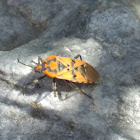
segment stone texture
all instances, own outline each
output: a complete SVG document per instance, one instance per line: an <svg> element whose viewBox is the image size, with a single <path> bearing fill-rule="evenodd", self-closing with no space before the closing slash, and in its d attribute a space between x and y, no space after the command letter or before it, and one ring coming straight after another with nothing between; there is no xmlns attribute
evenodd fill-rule
<svg viewBox="0 0 140 140"><path fill-rule="evenodd" d="M63 0L59 1L45 0L40 1L36 0L1 0L0 5L0 31L0 109L0 140L10 139L8 140L22 139L27 140L38 139L44 140L49 139L62 139L103 140L103 139L110 140L128 140L132 139L136 140L140 139L140 80L140 24L138 8L140 4L137 0L133 1L102 1L104 0L94 1L89 0L85 1L73 0L67 2ZM40 76L40 74L31 73L32 69L17 62L17 59L27 64L31 64L31 60L37 61L37 57L40 56L44 59L48 56L53 54L71 58L80 53L83 59L95 67L101 76L97 84L76 84L83 90L94 98L94 100L89 99L87 96L79 94L79 92L71 88L63 80L57 80L58 90L61 95L54 97L51 85L53 80L48 77L40 81L39 84L27 86L24 97L22 94L22 87L27 83Z"/></svg>

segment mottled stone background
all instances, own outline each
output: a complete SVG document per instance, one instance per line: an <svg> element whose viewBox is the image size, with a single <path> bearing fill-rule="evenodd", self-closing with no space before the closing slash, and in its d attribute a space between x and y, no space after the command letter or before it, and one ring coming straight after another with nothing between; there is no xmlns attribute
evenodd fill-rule
<svg viewBox="0 0 140 140"><path fill-rule="evenodd" d="M0 0L0 140L79 140L140 140L140 1L138 0L67 0ZM80 88L92 97L94 101L90 99L86 96L81 94L61 80L57 80L58 91L62 96L54 97L52 86L52 79L47 77L39 82L41 83L34 85L30 85L26 88L24 97L22 93L22 88L26 82L30 82L34 79L41 76L39 74L35 75L34 73L30 75L32 69L17 62L17 59L27 64L31 64L31 60L37 61L38 56L42 56L43 59L50 55L57 55L72 58L78 54L81 54L84 61L89 63L94 66L101 76L97 84L77 84Z"/></svg>

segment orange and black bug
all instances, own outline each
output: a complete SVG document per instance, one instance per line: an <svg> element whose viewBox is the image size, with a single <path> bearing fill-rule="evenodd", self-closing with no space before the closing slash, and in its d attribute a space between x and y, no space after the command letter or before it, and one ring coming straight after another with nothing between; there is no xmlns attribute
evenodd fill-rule
<svg viewBox="0 0 140 140"><path fill-rule="evenodd" d="M76 86L73 82L78 83L96 83L96 82L99 78L99 73L89 64L83 61L82 60L81 55L78 55L76 56L72 59L67 57L63 57L52 55L43 60L41 57L38 57L38 63L33 62L37 65L34 70L36 71L34 72L39 72L45 74L44 76L39 79L41 79L45 77L47 75L53 78L53 87L55 94L57 90L55 79L55 78L62 79L68 81L68 82L71 86L76 88L77 89L81 92L84 93L81 89ZM77 59L79 56L81 60ZM23 63L18 60L19 62L23 64Z"/></svg>

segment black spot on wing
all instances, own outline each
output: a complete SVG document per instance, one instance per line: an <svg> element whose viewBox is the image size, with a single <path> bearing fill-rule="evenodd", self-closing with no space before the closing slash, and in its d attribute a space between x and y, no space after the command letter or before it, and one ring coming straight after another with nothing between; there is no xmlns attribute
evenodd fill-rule
<svg viewBox="0 0 140 140"><path fill-rule="evenodd" d="M52 59L48 60L47 60L46 64L47 63L48 66L50 64L51 60Z"/></svg>
<svg viewBox="0 0 140 140"><path fill-rule="evenodd" d="M52 71L49 66L46 68L48 72L52 72Z"/></svg>
<svg viewBox="0 0 140 140"><path fill-rule="evenodd" d="M66 66L62 64L62 63L58 61L58 71L60 71L66 68Z"/></svg>
<svg viewBox="0 0 140 140"><path fill-rule="evenodd" d="M56 62L56 58L54 56L54 58L50 60Z"/></svg>
<svg viewBox="0 0 140 140"><path fill-rule="evenodd" d="M74 74L73 77L74 79L78 76Z"/></svg>
<svg viewBox="0 0 140 140"><path fill-rule="evenodd" d="M52 70L51 69L48 65L47 68L46 68L48 72L52 72L56 74L57 72L57 70L56 69Z"/></svg>
<svg viewBox="0 0 140 140"><path fill-rule="evenodd" d="M56 62L56 58L55 57L52 59L47 60L46 64L49 65L51 61L52 61Z"/></svg>

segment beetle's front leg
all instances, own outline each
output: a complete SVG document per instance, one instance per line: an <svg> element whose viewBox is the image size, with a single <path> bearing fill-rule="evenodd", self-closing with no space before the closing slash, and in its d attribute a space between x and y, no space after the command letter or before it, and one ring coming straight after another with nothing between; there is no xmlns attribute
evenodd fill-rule
<svg viewBox="0 0 140 140"><path fill-rule="evenodd" d="M43 61L44 60L40 57L42 56L38 56L38 64L41 64Z"/></svg>
<svg viewBox="0 0 140 140"><path fill-rule="evenodd" d="M55 77L53 80L52 87L54 91L54 97L56 97L58 93L57 90L56 82Z"/></svg>

